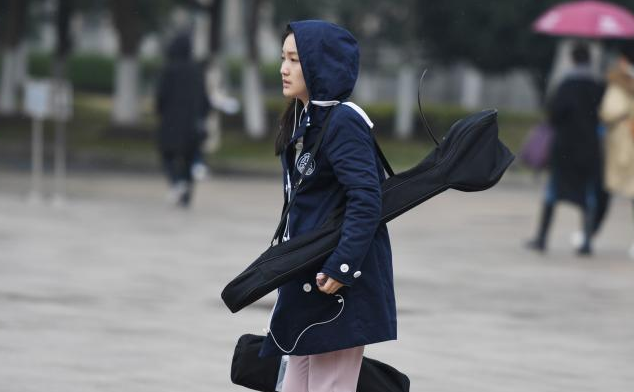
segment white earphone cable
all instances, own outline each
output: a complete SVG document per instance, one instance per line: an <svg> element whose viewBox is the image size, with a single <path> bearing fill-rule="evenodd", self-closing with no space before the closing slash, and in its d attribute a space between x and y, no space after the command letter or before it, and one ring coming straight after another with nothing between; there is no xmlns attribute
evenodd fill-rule
<svg viewBox="0 0 634 392"><path fill-rule="evenodd" d="M280 346L275 337L269 326L265 332L270 334L276 346L284 353L289 354L294 351L300 339L305 332L309 329L315 326L329 323L333 321L339 317L343 311L345 306L345 302L343 298L339 293L334 296L339 297L338 303L342 303L341 308L337 314L331 319L327 321L319 322L312 324L307 327L300 333L295 342L293 346L290 350L286 350Z"/></svg>

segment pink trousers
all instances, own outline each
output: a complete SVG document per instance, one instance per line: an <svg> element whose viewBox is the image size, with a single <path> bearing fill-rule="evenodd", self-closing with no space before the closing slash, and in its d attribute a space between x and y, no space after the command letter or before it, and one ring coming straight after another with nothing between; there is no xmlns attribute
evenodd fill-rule
<svg viewBox="0 0 634 392"><path fill-rule="evenodd" d="M303 356L290 356L284 377L282 392L355 392L357 385L363 354L364 346L320 354Z"/></svg>

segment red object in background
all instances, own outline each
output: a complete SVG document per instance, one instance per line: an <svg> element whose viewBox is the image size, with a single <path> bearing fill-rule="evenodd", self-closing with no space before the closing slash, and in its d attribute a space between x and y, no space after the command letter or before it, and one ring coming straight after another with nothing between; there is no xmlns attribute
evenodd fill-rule
<svg viewBox="0 0 634 392"><path fill-rule="evenodd" d="M598 1L579 1L560 4L543 13L533 24L533 30L537 32L552 35L592 38L634 38L634 15L627 9L615 4Z"/></svg>

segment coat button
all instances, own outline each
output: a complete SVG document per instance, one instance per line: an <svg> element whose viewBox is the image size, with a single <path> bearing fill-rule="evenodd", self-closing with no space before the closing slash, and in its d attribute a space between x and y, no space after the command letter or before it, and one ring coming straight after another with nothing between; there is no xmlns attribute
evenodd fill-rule
<svg viewBox="0 0 634 392"><path fill-rule="evenodd" d="M362 273L360 272L362 271L357 271L353 274L354 278L356 278L360 277Z"/></svg>
<svg viewBox="0 0 634 392"><path fill-rule="evenodd" d="M309 292L313 289L312 288L311 284L307 283L306 282L303 286L303 290L308 293Z"/></svg>
<svg viewBox="0 0 634 392"><path fill-rule="evenodd" d="M341 272L346 273L349 271L349 266L346 264L342 264L340 267Z"/></svg>

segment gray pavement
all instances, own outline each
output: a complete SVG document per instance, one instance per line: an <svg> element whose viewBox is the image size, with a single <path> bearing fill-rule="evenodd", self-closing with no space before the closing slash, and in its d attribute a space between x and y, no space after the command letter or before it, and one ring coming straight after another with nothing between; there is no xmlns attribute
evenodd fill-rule
<svg viewBox="0 0 634 392"><path fill-rule="evenodd" d="M265 249L280 212L281 185L271 180L214 179L199 186L194 209L185 212L166 206L161 177L101 175L71 177L68 204L60 208L27 204L28 178L8 172L0 172L0 392L64 392L115 391L119 392L242 391L230 383L229 370L233 347L240 333L258 333L265 326L273 300L270 296L235 315L226 310L219 297L224 284ZM525 178L509 177L491 191L468 194L449 191L390 223L399 314L399 340L368 347L365 354L391 364L411 376L413 391L455 392L564 391L634 392L634 262L625 256L634 234L629 201L616 199L597 243L594 259L575 258L568 237L580 222L575 210L564 206L557 211L550 252L542 257L522 250L521 243L533 230L540 189Z"/></svg>

